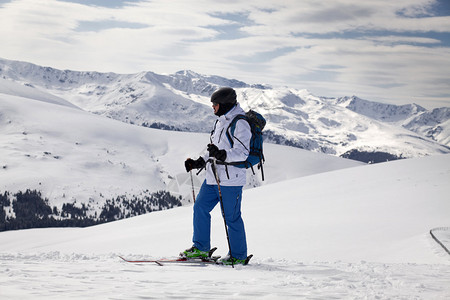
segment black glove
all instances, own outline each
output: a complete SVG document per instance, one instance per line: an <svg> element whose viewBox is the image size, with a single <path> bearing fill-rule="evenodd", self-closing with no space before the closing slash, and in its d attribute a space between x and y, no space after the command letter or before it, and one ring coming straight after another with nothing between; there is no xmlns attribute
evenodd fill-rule
<svg viewBox="0 0 450 300"><path fill-rule="evenodd" d="M208 144L207 149L209 151L209 155L210 157L214 157L219 160L221 161L225 161L227 154L225 150L219 150L218 147L213 144Z"/></svg>
<svg viewBox="0 0 450 300"><path fill-rule="evenodd" d="M191 171L192 169L196 169L203 168L206 164L203 158L201 157L200 157L196 160L192 160L194 159L188 158L185 162L185 167L187 172Z"/></svg>

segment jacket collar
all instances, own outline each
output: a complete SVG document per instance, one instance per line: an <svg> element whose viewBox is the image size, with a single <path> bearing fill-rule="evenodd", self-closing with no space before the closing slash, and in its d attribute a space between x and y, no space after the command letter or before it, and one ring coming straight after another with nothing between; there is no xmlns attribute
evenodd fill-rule
<svg viewBox="0 0 450 300"><path fill-rule="evenodd" d="M218 120L222 122L223 121L229 121L233 119L234 119L235 116L241 113L242 113L241 110L239 103L235 103L237 104L225 114L219 117L218 116Z"/></svg>

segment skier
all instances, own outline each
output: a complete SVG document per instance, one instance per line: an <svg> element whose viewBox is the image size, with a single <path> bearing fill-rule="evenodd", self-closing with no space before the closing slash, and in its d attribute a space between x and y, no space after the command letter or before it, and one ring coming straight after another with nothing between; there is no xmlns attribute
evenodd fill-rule
<svg viewBox="0 0 450 300"><path fill-rule="evenodd" d="M187 173L194 169L206 168L206 178L202 185L193 208L193 246L180 254L188 258L207 258L211 247L210 242L211 220L210 212L222 199L223 207L223 214L227 229L230 252L221 262L229 265L244 264L247 257L247 245L244 224L241 213L242 189L246 182L246 169L226 164L233 162L245 161L249 154L249 147L251 136L251 130L247 121L238 119L234 132L232 146L225 133L235 116L245 113L238 103L235 90L226 86L214 92L211 97L212 106L214 110L214 114L218 117L214 125L206 152L196 160L189 158L184 162Z"/></svg>

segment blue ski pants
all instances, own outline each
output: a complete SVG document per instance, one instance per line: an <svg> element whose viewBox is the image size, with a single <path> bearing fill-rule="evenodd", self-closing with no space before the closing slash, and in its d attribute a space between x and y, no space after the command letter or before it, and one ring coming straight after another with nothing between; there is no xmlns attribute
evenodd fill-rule
<svg viewBox="0 0 450 300"><path fill-rule="evenodd" d="M220 186L223 203L225 219L228 228L228 232L232 257L239 259L245 259L247 256L247 247L245 229L241 214L242 186ZM205 181L202 185L194 205L193 222L193 242L195 247L203 251L209 251L211 248L210 242L211 228L211 218L210 213L220 201L218 185L208 185Z"/></svg>

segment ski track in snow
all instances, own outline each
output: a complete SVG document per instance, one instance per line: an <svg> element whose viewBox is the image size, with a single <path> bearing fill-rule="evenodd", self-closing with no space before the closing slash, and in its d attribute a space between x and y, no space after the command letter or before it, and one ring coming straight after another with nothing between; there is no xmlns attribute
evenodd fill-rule
<svg viewBox="0 0 450 300"><path fill-rule="evenodd" d="M236 267L209 265L182 265L172 264L162 267L155 264L132 264L121 261L116 254L101 255L65 254L58 252L49 252L36 254L0 254L0 299L246 299L250 298L279 299L444 299L450 299L450 265L434 264L397 264L373 263L362 261L358 263L336 262L316 262L306 263L287 260L253 259L249 265ZM140 260L145 257L132 257Z"/></svg>

